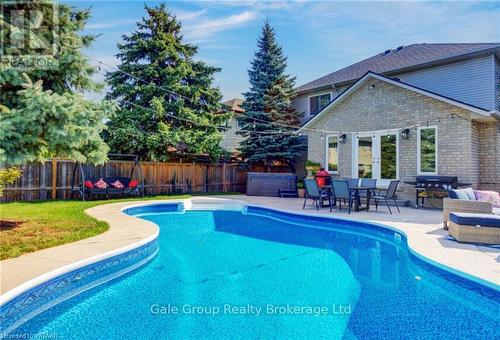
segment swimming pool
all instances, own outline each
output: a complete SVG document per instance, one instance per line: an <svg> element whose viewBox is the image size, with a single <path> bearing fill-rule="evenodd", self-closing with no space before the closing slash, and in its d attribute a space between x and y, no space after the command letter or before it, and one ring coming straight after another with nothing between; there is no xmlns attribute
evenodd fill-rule
<svg viewBox="0 0 500 340"><path fill-rule="evenodd" d="M404 235L380 226L346 220L296 215L257 207L243 207L240 211L220 210L199 206L192 210L185 210L178 204L164 204L130 208L125 212L156 223L160 229L158 254L140 269L86 291L51 308L29 320L16 329L12 335L49 336L98 339L109 338L335 338L434 338L498 338L500 299L498 291L464 279L427 263L408 251Z"/></svg>

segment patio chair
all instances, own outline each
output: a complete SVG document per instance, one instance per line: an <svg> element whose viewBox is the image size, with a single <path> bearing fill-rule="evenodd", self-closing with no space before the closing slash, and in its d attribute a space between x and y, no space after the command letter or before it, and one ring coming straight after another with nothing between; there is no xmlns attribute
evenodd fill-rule
<svg viewBox="0 0 500 340"><path fill-rule="evenodd" d="M344 178L348 183L349 187L355 187L359 185L359 179L357 178Z"/></svg>
<svg viewBox="0 0 500 340"><path fill-rule="evenodd" d="M315 206L317 210L319 210L320 204L325 198L329 201L330 213L332 210L332 199L330 191L327 189L320 191L315 179L309 179L304 179L305 192L305 196L303 205L303 209L305 209L307 199L312 199Z"/></svg>
<svg viewBox="0 0 500 340"><path fill-rule="evenodd" d="M348 213L350 214L351 209L352 207L353 201L355 198L353 194L353 192L350 188L348 180L333 180L332 183L333 193L335 202L337 199L339 203L339 210L343 209L342 208L342 200L346 201L347 199L348 207Z"/></svg>
<svg viewBox="0 0 500 340"><path fill-rule="evenodd" d="M362 178L361 181L361 187L376 187L377 179L367 178ZM361 198L366 200L367 198L367 192L363 190L359 192L360 199ZM375 190L371 190L370 194L372 198L376 193L375 192Z"/></svg>
<svg viewBox="0 0 500 340"><path fill-rule="evenodd" d="M393 214L389 205L389 201L392 200L395 204L396 208L400 214L400 210L396 200L397 196L396 194L397 188L399 184L399 180L392 180L389 185L387 190L384 195L375 195L371 197L373 198L375 202L376 210L378 210L378 202L382 200L385 201L386 204L391 215Z"/></svg>

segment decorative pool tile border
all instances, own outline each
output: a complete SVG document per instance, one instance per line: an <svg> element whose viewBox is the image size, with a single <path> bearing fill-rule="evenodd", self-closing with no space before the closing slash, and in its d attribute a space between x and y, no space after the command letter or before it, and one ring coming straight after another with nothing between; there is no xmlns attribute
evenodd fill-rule
<svg viewBox="0 0 500 340"><path fill-rule="evenodd" d="M159 249L158 238L155 239L143 245L131 250L125 252L73 270L38 285L22 293L0 306L0 336L2 337L8 334L25 322L36 315L61 302L84 291L122 275L146 263L155 256Z"/></svg>

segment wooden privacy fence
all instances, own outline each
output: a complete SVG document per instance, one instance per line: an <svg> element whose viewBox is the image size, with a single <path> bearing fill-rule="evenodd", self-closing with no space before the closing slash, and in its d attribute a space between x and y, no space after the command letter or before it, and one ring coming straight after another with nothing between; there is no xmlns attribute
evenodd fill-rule
<svg viewBox="0 0 500 340"><path fill-rule="evenodd" d="M169 194L205 192L245 192L246 176L246 169L238 164L229 163L217 164L182 163L141 162L143 180L146 195ZM33 164L22 166L23 176L14 183L5 188L1 201L5 202L14 201L23 201L42 200L54 198L61 199L69 199L71 194L71 181L75 162L67 160L53 160L45 163ZM84 165L83 168L85 179L99 179L100 177L129 176L133 165L133 161L116 161L112 160L101 166ZM81 182L79 171L77 171L75 182L77 187ZM139 173L137 167L134 172L133 178L138 179Z"/></svg>

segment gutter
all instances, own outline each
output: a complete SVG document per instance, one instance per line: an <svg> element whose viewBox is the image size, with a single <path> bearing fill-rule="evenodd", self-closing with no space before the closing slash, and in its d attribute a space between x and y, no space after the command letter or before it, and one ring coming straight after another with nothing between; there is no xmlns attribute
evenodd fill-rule
<svg viewBox="0 0 500 340"><path fill-rule="evenodd" d="M494 111L490 111L491 116L499 121L500 121L500 112L497 110L492 110Z"/></svg>

